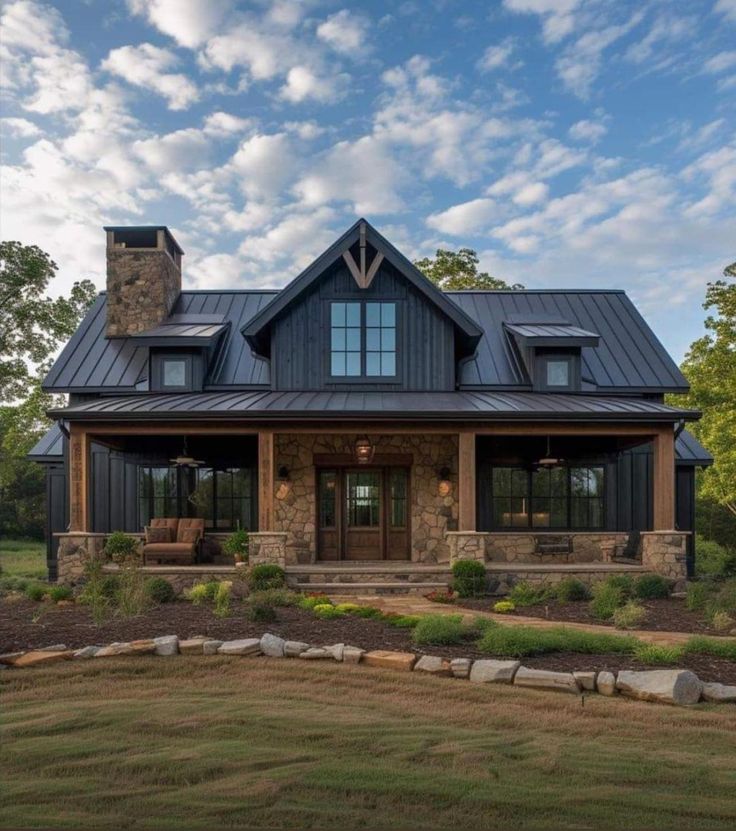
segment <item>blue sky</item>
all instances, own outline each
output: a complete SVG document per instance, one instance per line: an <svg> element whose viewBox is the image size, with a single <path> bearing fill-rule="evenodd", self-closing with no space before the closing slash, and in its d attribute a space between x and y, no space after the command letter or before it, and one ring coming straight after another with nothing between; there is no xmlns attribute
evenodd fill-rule
<svg viewBox="0 0 736 831"><path fill-rule="evenodd" d="M2 3L2 113L1 236L43 246L60 266L55 292L86 276L104 288L104 224L169 224L184 248L184 285L199 288L281 286L362 214L413 259L441 247L474 247L491 274L531 287L611 287L627 289L678 361L702 329L704 288L736 254L736 0L659 1L535 0L389 2L189 0L20 0Z"/></svg>

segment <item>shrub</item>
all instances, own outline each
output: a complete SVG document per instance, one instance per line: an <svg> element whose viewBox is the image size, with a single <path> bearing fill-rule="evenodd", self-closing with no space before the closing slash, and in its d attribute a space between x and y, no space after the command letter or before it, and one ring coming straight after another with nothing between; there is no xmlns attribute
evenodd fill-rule
<svg viewBox="0 0 736 831"><path fill-rule="evenodd" d="M629 574L613 574L608 576L604 582L609 585L620 589L625 599L629 599L634 594L634 580Z"/></svg>
<svg viewBox="0 0 736 831"><path fill-rule="evenodd" d="M634 657L639 661L646 664L663 665L670 665L675 664L682 658L684 651L683 647L671 646L664 646L646 643L641 643L634 649Z"/></svg>
<svg viewBox="0 0 736 831"><path fill-rule="evenodd" d="M232 591L232 581L222 581L217 584L217 589L214 598L214 606L213 613L219 617L227 617L230 613L230 607Z"/></svg>
<svg viewBox="0 0 736 831"><path fill-rule="evenodd" d="M693 636L686 642L685 649L685 653L706 654L736 662L736 642L729 639L707 637L705 636Z"/></svg>
<svg viewBox="0 0 736 831"><path fill-rule="evenodd" d="M206 602L213 602L218 591L219 581L208 581L195 584L189 589L185 593L186 598L190 600L195 605L200 605Z"/></svg>
<svg viewBox="0 0 736 831"><path fill-rule="evenodd" d="M388 624L394 627L412 629L416 627L422 618L416 615L404 615L390 614L383 616L383 620Z"/></svg>
<svg viewBox="0 0 736 831"><path fill-rule="evenodd" d="M311 610L318 605L331 605L331 601L327 595L319 594L312 595L308 595L301 598L298 602L299 607L306 610Z"/></svg>
<svg viewBox="0 0 736 831"><path fill-rule="evenodd" d="M176 596L175 590L169 581L159 577L153 577L146 580L145 587L146 594L152 602L160 604L172 602L175 600Z"/></svg>
<svg viewBox="0 0 736 831"><path fill-rule="evenodd" d="M634 594L637 598L644 599L663 599L669 597L671 592L671 582L659 574L646 574L639 577L634 584Z"/></svg>
<svg viewBox="0 0 736 831"><path fill-rule="evenodd" d="M525 626L496 625L485 629L477 645L480 650L489 654L506 657L517 657L554 652L574 652L586 654L603 654L607 653L630 654L638 642L635 638L628 636L601 634L562 627L543 629Z"/></svg>
<svg viewBox="0 0 736 831"><path fill-rule="evenodd" d="M731 579L718 585L713 601L713 607L715 611L723 611L736 616L736 579Z"/></svg>
<svg viewBox="0 0 736 831"><path fill-rule="evenodd" d="M514 603L516 607L521 607L533 605L540 603L548 596L548 588L543 585L535 586L526 581L520 581L514 585L509 594L509 599Z"/></svg>
<svg viewBox="0 0 736 831"><path fill-rule="evenodd" d="M285 583L285 574L283 569L277 565L265 563L257 565L252 568L248 576L248 581L251 591L261 591L270 589L283 587Z"/></svg>
<svg viewBox="0 0 736 831"><path fill-rule="evenodd" d="M720 631L724 631L732 629L736 625L736 621L725 611L717 611L712 615L711 622L714 628Z"/></svg>
<svg viewBox="0 0 736 831"><path fill-rule="evenodd" d="M12 576L0 577L0 594L4 594L14 592L24 592L29 584L29 580L27 578L23 578Z"/></svg>
<svg viewBox="0 0 736 831"><path fill-rule="evenodd" d="M284 607L296 605L298 597L296 593L284 588L275 588L262 591L251 593L250 599L256 602L264 603L276 607Z"/></svg>
<svg viewBox="0 0 736 831"><path fill-rule="evenodd" d="M25 594L28 599L37 602L43 600L49 590L48 587L38 583L29 583L25 589Z"/></svg>
<svg viewBox="0 0 736 831"><path fill-rule="evenodd" d="M222 544L222 549L224 553L234 557L236 562L247 562L249 554L249 536L247 531L243 529L239 529L228 536Z"/></svg>
<svg viewBox="0 0 736 831"><path fill-rule="evenodd" d="M313 608L313 614L320 619L326 620L339 618L345 616L345 613L340 611L335 607L330 604L319 604Z"/></svg>
<svg viewBox="0 0 736 831"><path fill-rule="evenodd" d="M464 598L475 597L485 593L486 585L486 572L485 565L479 561L469 560L459 560L453 564L452 568L453 580L453 588L459 597Z"/></svg>
<svg viewBox="0 0 736 831"><path fill-rule="evenodd" d="M595 584L592 590L593 597L589 604L590 610L594 617L600 620L610 620L617 609L625 604L627 597L621 586L609 580L605 580Z"/></svg>
<svg viewBox="0 0 736 831"><path fill-rule="evenodd" d="M89 606L91 617L96 625L100 625L108 618L114 607L119 589L119 581L116 575L103 575L102 564L99 560L91 560L85 567L85 583L83 589L78 598L79 602Z"/></svg>
<svg viewBox="0 0 736 831"><path fill-rule="evenodd" d="M73 594L71 587L64 585L57 585L52 587L48 591L48 595L52 602L57 603L63 600L72 600Z"/></svg>
<svg viewBox="0 0 736 831"><path fill-rule="evenodd" d="M509 600L502 600L495 603L493 607L494 611L498 613L505 614L515 611L516 607L513 601Z"/></svg>
<svg viewBox="0 0 736 831"><path fill-rule="evenodd" d="M646 617L647 611L644 607L634 601L628 601L625 605L615 610L612 617L615 627L621 629L634 629L638 627Z"/></svg>
<svg viewBox="0 0 736 831"><path fill-rule="evenodd" d="M435 589L427 594L425 598L433 602L445 604L451 604L455 602L456 596L454 592L450 590Z"/></svg>
<svg viewBox="0 0 736 831"><path fill-rule="evenodd" d="M142 614L145 609L151 605L151 600L146 591L146 580L137 565L137 560L129 557L121 561L119 576L119 589L114 600L116 612L125 617L130 617Z"/></svg>
<svg viewBox="0 0 736 831"><path fill-rule="evenodd" d="M100 590L103 596L104 596L113 601L117 596L120 590L120 581L117 575L113 574L103 575L100 582Z"/></svg>
<svg viewBox="0 0 736 831"><path fill-rule="evenodd" d="M361 606L353 612L355 616L368 619L377 619L383 617L383 613L379 608L368 606Z"/></svg>
<svg viewBox="0 0 736 831"><path fill-rule="evenodd" d="M117 531L110 534L107 538L104 547L104 552L106 556L117 564L122 565L130 561L134 561L138 559L140 550L139 540L121 531Z"/></svg>
<svg viewBox="0 0 736 831"><path fill-rule="evenodd" d="M570 577L562 580L553 587L553 592L558 601L563 602L584 601L590 597L590 590L583 582L576 578Z"/></svg>
<svg viewBox="0 0 736 831"><path fill-rule="evenodd" d="M335 607L341 612L347 614L353 614L357 612L361 607L357 604L347 602L345 603L337 604Z"/></svg>
<svg viewBox="0 0 736 831"><path fill-rule="evenodd" d="M685 603L687 608L692 611L703 611L712 593L712 588L707 582L700 582L692 582L688 584L686 594Z"/></svg>
<svg viewBox="0 0 736 831"><path fill-rule="evenodd" d="M271 622L277 620L277 612L273 605L265 601L259 599L261 593L249 596L246 605L246 615L248 619L254 622Z"/></svg>
<svg viewBox="0 0 736 831"><path fill-rule="evenodd" d="M413 630L413 642L420 645L448 645L462 643L469 635L469 629L463 622L461 615L424 615Z"/></svg>
<svg viewBox="0 0 736 831"><path fill-rule="evenodd" d="M736 574L736 550L724 547L716 542L696 536L695 547L695 568L698 575L719 579L728 577Z"/></svg>

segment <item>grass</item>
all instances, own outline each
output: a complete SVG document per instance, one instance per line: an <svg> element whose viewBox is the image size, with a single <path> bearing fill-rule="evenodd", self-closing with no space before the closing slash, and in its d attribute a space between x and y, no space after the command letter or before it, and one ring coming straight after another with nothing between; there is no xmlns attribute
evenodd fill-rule
<svg viewBox="0 0 736 831"><path fill-rule="evenodd" d="M660 707L630 700L588 697L583 708L578 697L347 666L301 664L263 659L139 658L4 673L0 827L72 829L198 829L267 828L474 829L629 828L724 829L736 825L736 756L733 752L734 717L728 708L705 705L694 710Z"/></svg>
<svg viewBox="0 0 736 831"><path fill-rule="evenodd" d="M41 541L12 539L0 539L0 565L3 577L11 577L37 579L46 579L47 575L46 562L46 550L45 543Z"/></svg>
<svg viewBox="0 0 736 831"><path fill-rule="evenodd" d="M619 635L594 633L562 626L545 629L518 625L487 625L483 634L478 642L478 649L491 655L518 658L528 655L536 655L561 651L588 654L602 654L607 653L632 654L639 642L635 637Z"/></svg>

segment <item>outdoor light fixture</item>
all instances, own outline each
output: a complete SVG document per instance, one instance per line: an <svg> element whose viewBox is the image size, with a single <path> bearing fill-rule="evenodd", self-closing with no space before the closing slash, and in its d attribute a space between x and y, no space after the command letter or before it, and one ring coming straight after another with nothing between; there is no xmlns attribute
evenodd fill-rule
<svg viewBox="0 0 736 831"><path fill-rule="evenodd" d="M282 500L288 496L291 490L291 483L289 473L289 469L283 465L277 469L277 479L279 483L275 494L277 499Z"/></svg>
<svg viewBox="0 0 736 831"><path fill-rule="evenodd" d="M357 439L354 446L354 455L358 464L369 464L373 459L375 451L375 447L366 435Z"/></svg>
<svg viewBox="0 0 736 831"><path fill-rule="evenodd" d="M185 435L183 442L183 450L178 456L169 460L171 463L181 467L187 467L196 468L205 463L203 460L196 459L189 455L187 443L187 438Z"/></svg>
<svg viewBox="0 0 736 831"><path fill-rule="evenodd" d="M547 437L547 443L545 456L538 460L537 465L543 468L553 468L563 463L565 459L554 457L552 455L550 445L551 440L549 434Z"/></svg>
<svg viewBox="0 0 736 831"><path fill-rule="evenodd" d="M451 491L451 483L450 479L451 471L448 466L441 467L437 473L439 481L438 488L438 492L440 496L444 497L449 495Z"/></svg>

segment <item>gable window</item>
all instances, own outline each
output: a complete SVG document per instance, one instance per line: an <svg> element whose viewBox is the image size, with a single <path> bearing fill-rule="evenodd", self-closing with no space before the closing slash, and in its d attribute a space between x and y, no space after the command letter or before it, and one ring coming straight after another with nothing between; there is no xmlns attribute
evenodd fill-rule
<svg viewBox="0 0 736 831"><path fill-rule="evenodd" d="M340 302L330 302L330 348L329 375L334 378L395 378L397 374L397 311L395 302Z"/></svg>
<svg viewBox="0 0 736 831"><path fill-rule="evenodd" d="M162 362L162 386L166 388L185 388L188 386L187 381L187 360L178 358L164 358Z"/></svg>
<svg viewBox="0 0 736 831"><path fill-rule="evenodd" d="M545 391L574 391L580 389L580 354L573 352L548 351L544 349L536 348L535 361L536 388Z"/></svg>
<svg viewBox="0 0 736 831"><path fill-rule="evenodd" d="M548 358L546 362L546 385L550 387L570 387L570 359L558 359Z"/></svg>

